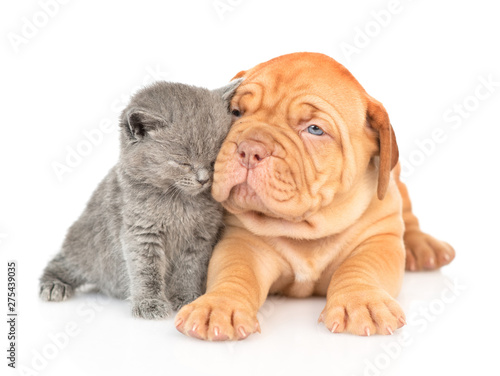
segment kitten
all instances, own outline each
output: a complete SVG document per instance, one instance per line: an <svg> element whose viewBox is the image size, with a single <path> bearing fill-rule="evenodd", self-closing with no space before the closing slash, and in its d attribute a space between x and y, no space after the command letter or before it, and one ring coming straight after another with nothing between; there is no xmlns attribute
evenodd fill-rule
<svg viewBox="0 0 500 376"><path fill-rule="evenodd" d="M149 319L163 318L204 293L208 262L222 225L222 207L211 198L210 189L213 173L213 165L222 143L230 127L229 101L241 80L236 80L222 88L214 91L176 83L159 82L137 93L122 114L120 127L121 149L119 161L95 190L82 215L69 229L61 250L46 267L40 280L40 298L46 301L61 301L70 297L78 286L90 283L106 294L123 299L131 299L133 316Z"/></svg>

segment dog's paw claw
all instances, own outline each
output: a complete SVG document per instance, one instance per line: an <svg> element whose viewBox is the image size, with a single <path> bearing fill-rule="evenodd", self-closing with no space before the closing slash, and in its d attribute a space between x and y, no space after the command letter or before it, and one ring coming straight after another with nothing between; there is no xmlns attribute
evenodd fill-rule
<svg viewBox="0 0 500 376"><path fill-rule="evenodd" d="M175 325L178 331L191 337L199 339L214 341L237 340L246 339L251 333L260 332L260 327L256 318L256 314L243 305L236 303L230 299L217 296L204 295L182 308L177 315Z"/></svg>
<svg viewBox="0 0 500 376"><path fill-rule="evenodd" d="M373 334L393 334L394 330L403 326L406 322L404 319L404 314L398 303L388 294L382 290L380 291L354 293L333 295L327 300L327 305L322 313L324 323L331 333L336 333L347 332L363 336L369 336Z"/></svg>
<svg viewBox="0 0 500 376"><path fill-rule="evenodd" d="M448 243L438 240L431 236L420 231L410 231L404 234L404 239L406 251L406 270L412 271L423 270L434 270L450 263L455 258L455 251Z"/></svg>

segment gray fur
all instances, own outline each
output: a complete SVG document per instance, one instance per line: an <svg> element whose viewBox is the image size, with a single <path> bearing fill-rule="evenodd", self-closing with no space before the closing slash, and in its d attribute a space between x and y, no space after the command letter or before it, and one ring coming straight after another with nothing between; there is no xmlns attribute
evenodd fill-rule
<svg viewBox="0 0 500 376"><path fill-rule="evenodd" d="M93 284L102 292L121 299L131 299L133 316L151 319L163 318L204 293L208 262L222 225L222 208L211 198L210 189L213 173L213 165L223 140L230 128L229 100L239 84L239 79L220 89L212 91L182 84L159 82L137 93L122 114L120 126L121 148L119 161L96 189L81 216L69 229L61 250L46 267L40 281L40 297L47 301L61 301L71 297L77 287L88 283Z"/></svg>

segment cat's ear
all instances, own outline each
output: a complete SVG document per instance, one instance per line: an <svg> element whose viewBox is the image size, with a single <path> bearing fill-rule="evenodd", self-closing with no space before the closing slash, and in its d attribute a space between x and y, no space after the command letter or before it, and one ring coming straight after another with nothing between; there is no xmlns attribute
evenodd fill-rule
<svg viewBox="0 0 500 376"><path fill-rule="evenodd" d="M132 108L125 112L122 121L122 125L129 134L131 138L138 140L143 138L146 134L152 130L157 129L162 125L165 124L165 120L160 117L140 109L136 109Z"/></svg>
<svg viewBox="0 0 500 376"><path fill-rule="evenodd" d="M214 90L214 92L221 96L223 100L228 101L230 101L238 87L244 79L243 78L239 78L233 80L228 84L218 89Z"/></svg>

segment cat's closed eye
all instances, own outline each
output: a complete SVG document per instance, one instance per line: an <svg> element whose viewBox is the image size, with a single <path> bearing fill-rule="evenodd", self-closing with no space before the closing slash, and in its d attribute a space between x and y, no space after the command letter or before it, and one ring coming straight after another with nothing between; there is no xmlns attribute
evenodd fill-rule
<svg viewBox="0 0 500 376"><path fill-rule="evenodd" d="M192 165L187 163L179 163L179 166L183 171L187 172L191 172L193 169Z"/></svg>
<svg viewBox="0 0 500 376"><path fill-rule="evenodd" d="M169 160L168 163L173 166L176 167L178 167L187 172L191 171L192 169L192 165L188 163L184 163L179 161L173 160Z"/></svg>

